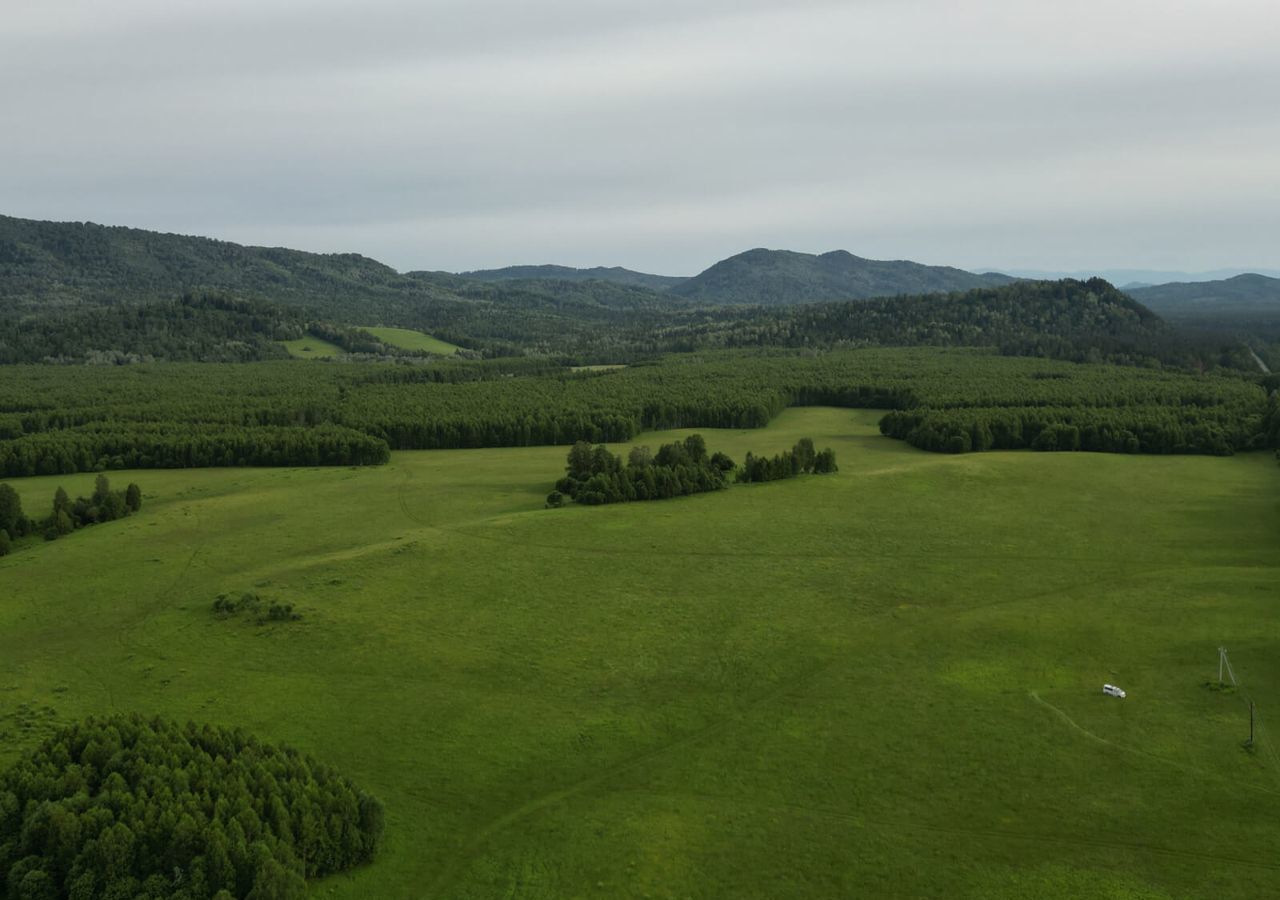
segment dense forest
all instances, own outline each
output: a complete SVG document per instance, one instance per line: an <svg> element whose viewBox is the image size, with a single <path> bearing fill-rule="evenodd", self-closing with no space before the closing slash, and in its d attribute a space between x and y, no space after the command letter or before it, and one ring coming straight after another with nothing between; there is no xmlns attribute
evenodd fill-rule
<svg viewBox="0 0 1280 900"><path fill-rule="evenodd" d="M974 346L994 347L1004 354L1152 366L1167 364L1196 369L1223 367L1251 370L1244 347L1216 336L1213 340L1190 340L1101 278L1083 282L1068 279L1054 282L1019 282L999 288L979 288L964 293L818 304L708 316L696 324L673 324L659 332L666 345L685 351L718 347L835 347L887 345Z"/></svg>
<svg viewBox="0 0 1280 900"><path fill-rule="evenodd" d="M233 898L292 900L306 895L306 879L341 871L371 860L380 844L384 816L381 804L332 769L288 747L274 747L238 730L174 723L132 715L94 719L62 729L0 778L0 898L19 900L126 898L130 900L229 900Z"/></svg>
<svg viewBox="0 0 1280 900"><path fill-rule="evenodd" d="M108 368L11 366L0 384L0 476L17 476L119 468L258 465L354 465L383 463L391 450L564 444L629 440L644 430L695 427L761 428L788 405L825 405L898 410L921 421L892 419L891 433L928 450L986 449L986 441L972 439L973 424L1020 415L1022 440L1030 446L1049 425L1066 424L1134 435L1138 452L1225 452L1263 446L1267 391L1248 378L992 355L971 350L873 348L822 353L807 351L722 352L671 356L652 364L596 373L537 368L538 362L448 363L416 367L381 365L339 366L276 361L241 365L159 364ZM968 449L950 439L965 427L971 439ZM1126 437L1115 449L1133 450Z"/></svg>
<svg viewBox="0 0 1280 900"><path fill-rule="evenodd" d="M361 329L315 320L299 309L212 292L187 293L177 300L109 306L54 306L39 312L0 312L0 363L125 364L156 361L199 362L242 362L289 358L282 342L312 335L337 345L348 353L387 358L421 358L424 354L389 347Z"/></svg>
<svg viewBox="0 0 1280 900"><path fill-rule="evenodd" d="M562 349L571 353L585 339L589 346L614 348L604 358L644 358L660 352L763 347L828 348L887 345L988 346L1007 354L1154 366L1165 364L1189 368L1257 368L1244 343L1218 333L1193 335L1176 330L1104 281L1023 282L962 293L747 310L741 309L659 311L634 305L618 313L624 318L647 316L664 324L647 327L578 321L578 335L565 336ZM118 364L155 361L246 362L288 357L281 342L311 335L337 345L353 358L413 361L426 354L390 347L362 329L313 319L306 310L212 292L187 294L175 301L131 305L50 307L39 313L0 313L0 363L38 362ZM525 346L489 344L492 352L547 357ZM578 287L589 293L591 282Z"/></svg>

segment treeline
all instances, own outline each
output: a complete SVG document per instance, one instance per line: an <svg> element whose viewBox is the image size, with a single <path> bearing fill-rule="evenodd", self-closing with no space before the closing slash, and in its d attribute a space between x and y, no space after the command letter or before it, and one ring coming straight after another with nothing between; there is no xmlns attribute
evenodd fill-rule
<svg viewBox="0 0 1280 900"><path fill-rule="evenodd" d="M387 462L391 451L384 440L349 428L323 423L312 426L248 426L201 423L95 422L79 427L34 433L0 443L0 476L9 477L64 474L111 469L272 466L314 466L375 465Z"/></svg>
<svg viewBox="0 0 1280 900"><path fill-rule="evenodd" d="M1145 407L1100 408L1074 407L920 409L887 413L880 422L881 433L926 450L951 453L979 452L989 450L1026 449L1046 451L1084 451L1126 453L1171 454L1199 453L1229 455L1237 450L1263 446L1278 438L1259 435L1256 417L1240 417L1221 407L1170 407L1155 405Z"/></svg>
<svg viewBox="0 0 1280 900"><path fill-rule="evenodd" d="M894 410L907 415L888 419L887 432L929 449L957 449L958 422L992 418L992 443L970 436L968 450L997 448L995 413L966 410L999 410L1001 421L1019 419L1018 433L1028 447L1048 425L1094 426L1139 437L1139 451L1216 453L1265 446L1266 391L1255 381L1243 378L1007 357L966 350L878 348L835 352L727 352L669 357L651 365L588 373L482 364L450 363L420 369L391 366L317 366L270 362L238 366L182 365L116 367L97 371L59 367L11 367L0 382L0 476L18 476L122 468L258 465L357 465L384 462L390 450L616 442L630 440L646 429L762 427L788 405L823 405ZM481 373L484 380L450 381L457 372Z"/></svg>
<svg viewBox="0 0 1280 900"><path fill-rule="evenodd" d="M157 900L231 900L235 898L303 898L307 880L348 869L374 858L384 830L382 805L331 768L288 747L275 747L239 730L175 723L133 715L94 719L62 729L0 778L0 898L31 900L50 898Z"/></svg>
<svg viewBox="0 0 1280 900"><path fill-rule="evenodd" d="M709 455L703 436L694 433L683 441L661 445L655 455L645 446L632 448L625 461L602 445L594 446L584 441L578 441L568 453L567 474L556 483L555 489L547 498L547 507L562 507L566 497L584 505L664 499L721 489L726 486L728 473L734 469L734 462L720 451Z"/></svg>
<svg viewBox="0 0 1280 900"><path fill-rule="evenodd" d="M741 483L763 482L785 479L804 474L830 474L838 471L835 455L831 447L817 452L811 438L806 437L800 439L791 450L771 457L755 456L748 451L743 466L737 471L737 481Z"/></svg>

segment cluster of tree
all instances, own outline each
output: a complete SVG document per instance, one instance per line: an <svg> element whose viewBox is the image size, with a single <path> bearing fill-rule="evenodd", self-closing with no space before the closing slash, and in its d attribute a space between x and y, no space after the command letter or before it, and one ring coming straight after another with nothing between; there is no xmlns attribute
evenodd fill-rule
<svg viewBox="0 0 1280 900"><path fill-rule="evenodd" d="M299 621L302 617L301 613L296 612L292 604L265 601L261 596L254 592L244 592L237 596L226 594L218 594L212 605L213 613L220 618L227 618L246 613L250 614L257 623Z"/></svg>
<svg viewBox="0 0 1280 900"><path fill-rule="evenodd" d="M974 408L1024 411L1047 424L1069 424L1080 409L1107 409L1106 422L1137 435L1152 428L1169 432L1149 442L1154 451L1221 453L1221 440L1234 451L1263 445L1267 393L1257 381L1241 377L1009 357L967 349L870 348L839 351L726 351L667 357L657 363L612 371L576 373L510 361L426 366L303 366L281 361L229 366L178 364L113 368L94 372L74 367L11 366L0 381L0 475L15 476L124 468L259 465L358 465L385 462L390 450L594 443L630 440L645 429L762 427L788 405L824 405L898 410L913 416ZM887 432L904 439L920 422L890 418ZM921 435L914 439L930 449L951 449L956 442ZM1169 416L1177 412L1179 434L1172 433ZM968 449L987 449L980 439Z"/></svg>
<svg viewBox="0 0 1280 900"><path fill-rule="evenodd" d="M130 483L124 491L113 491L106 476L100 473L95 480L95 489L91 497L79 497L73 502L61 486L55 491L51 513L43 520L31 520L24 515L20 498L14 489L6 484L0 484L0 557L10 552L13 540L39 531L48 540L53 540L80 528L129 516L141 508L142 494L138 484Z"/></svg>
<svg viewBox="0 0 1280 900"><path fill-rule="evenodd" d="M791 450L772 457L756 456L748 452L742 467L737 472L737 481L743 483L774 481L804 474L828 474L838 471L834 452L830 447L816 452L812 439L806 437L800 439Z"/></svg>
<svg viewBox="0 0 1280 900"><path fill-rule="evenodd" d="M72 502L64 489L60 487L56 490L50 515L42 524L44 537L50 541L76 529L125 517L141 509L142 495L140 487L135 483L130 483L124 491L112 491L107 475L98 474L95 480L95 490L89 498L79 497Z"/></svg>
<svg viewBox="0 0 1280 900"><path fill-rule="evenodd" d="M704 438L697 433L679 442L662 445L655 455L645 446L632 448L625 460L602 445L594 446L584 440L576 443L568 453L567 474L556 483L555 489L547 498L547 506L560 507L566 498L588 505L633 501L663 499L721 489L726 486L728 473L735 467L732 459L720 452L708 454Z"/></svg>
<svg viewBox="0 0 1280 900"><path fill-rule="evenodd" d="M0 778L0 896L15 900L137 898L152 900L230 900L237 898L292 900L306 895L306 880L345 870L374 858L384 830L382 805L331 768L288 747L275 747L237 729L178 724L132 715L90 720L62 729Z"/></svg>

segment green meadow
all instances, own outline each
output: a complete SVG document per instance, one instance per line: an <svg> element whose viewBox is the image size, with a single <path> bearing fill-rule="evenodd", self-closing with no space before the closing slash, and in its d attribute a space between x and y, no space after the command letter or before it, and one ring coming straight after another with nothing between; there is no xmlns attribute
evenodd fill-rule
<svg viewBox="0 0 1280 900"><path fill-rule="evenodd" d="M10 763L58 724L93 713L128 710L244 727L332 763L387 804L387 839L374 865L316 883L315 896L349 898L975 897L1252 898L1280 894L1280 635L1276 588L1280 565L1280 468L1269 453L1223 458L1031 453L930 454L878 435L875 411L790 409L761 431L701 430L711 450L776 454L804 435L836 450L841 472L657 502L544 510L543 499L564 467L565 447L401 452L379 468L172 470L109 473L115 486L136 480L146 495L141 513L0 558L0 767ZM301 610L302 621L261 625L211 614L218 593L251 591ZM93 475L14 480L29 515L43 514L57 486L89 494ZM1228 647L1242 690L1213 691L1219 645ZM1247 696L1257 701L1260 729L1250 750ZM683 432L646 433L636 442L656 447ZM1104 681L1127 689L1125 701L1103 696Z"/></svg>
<svg viewBox="0 0 1280 900"><path fill-rule="evenodd" d="M405 350L419 350L439 355L449 356L456 353L458 346L444 341L422 332L408 329L388 327L362 327L362 330L368 332L385 344Z"/></svg>
<svg viewBox="0 0 1280 900"><path fill-rule="evenodd" d="M338 345L309 334L303 338L280 342L292 357L309 359L334 357L344 354L346 351Z"/></svg>

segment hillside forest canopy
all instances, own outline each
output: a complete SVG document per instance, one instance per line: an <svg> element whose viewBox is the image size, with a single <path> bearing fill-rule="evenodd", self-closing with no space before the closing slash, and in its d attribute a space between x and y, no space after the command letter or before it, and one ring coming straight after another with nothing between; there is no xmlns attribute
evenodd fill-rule
<svg viewBox="0 0 1280 900"><path fill-rule="evenodd" d="M1257 371L1250 350L1270 359L1271 343L1235 329L1203 328L1199 319L1175 328L1103 280L1038 282L909 262L867 260L840 250L820 255L757 249L722 260L694 278L674 279L617 269L574 270L563 267L515 267L488 273L399 272L358 254L317 254L85 223L42 222L0 216L0 362L127 363L154 360L228 362L282 358L281 342L312 334L359 358L411 359L418 355L378 340L365 327L394 326L426 332L475 356L563 356L578 364L631 363L660 353L740 347L955 346L982 346L1017 354L1203 369L1223 367ZM1251 323L1267 315L1256 303L1246 308Z"/></svg>

